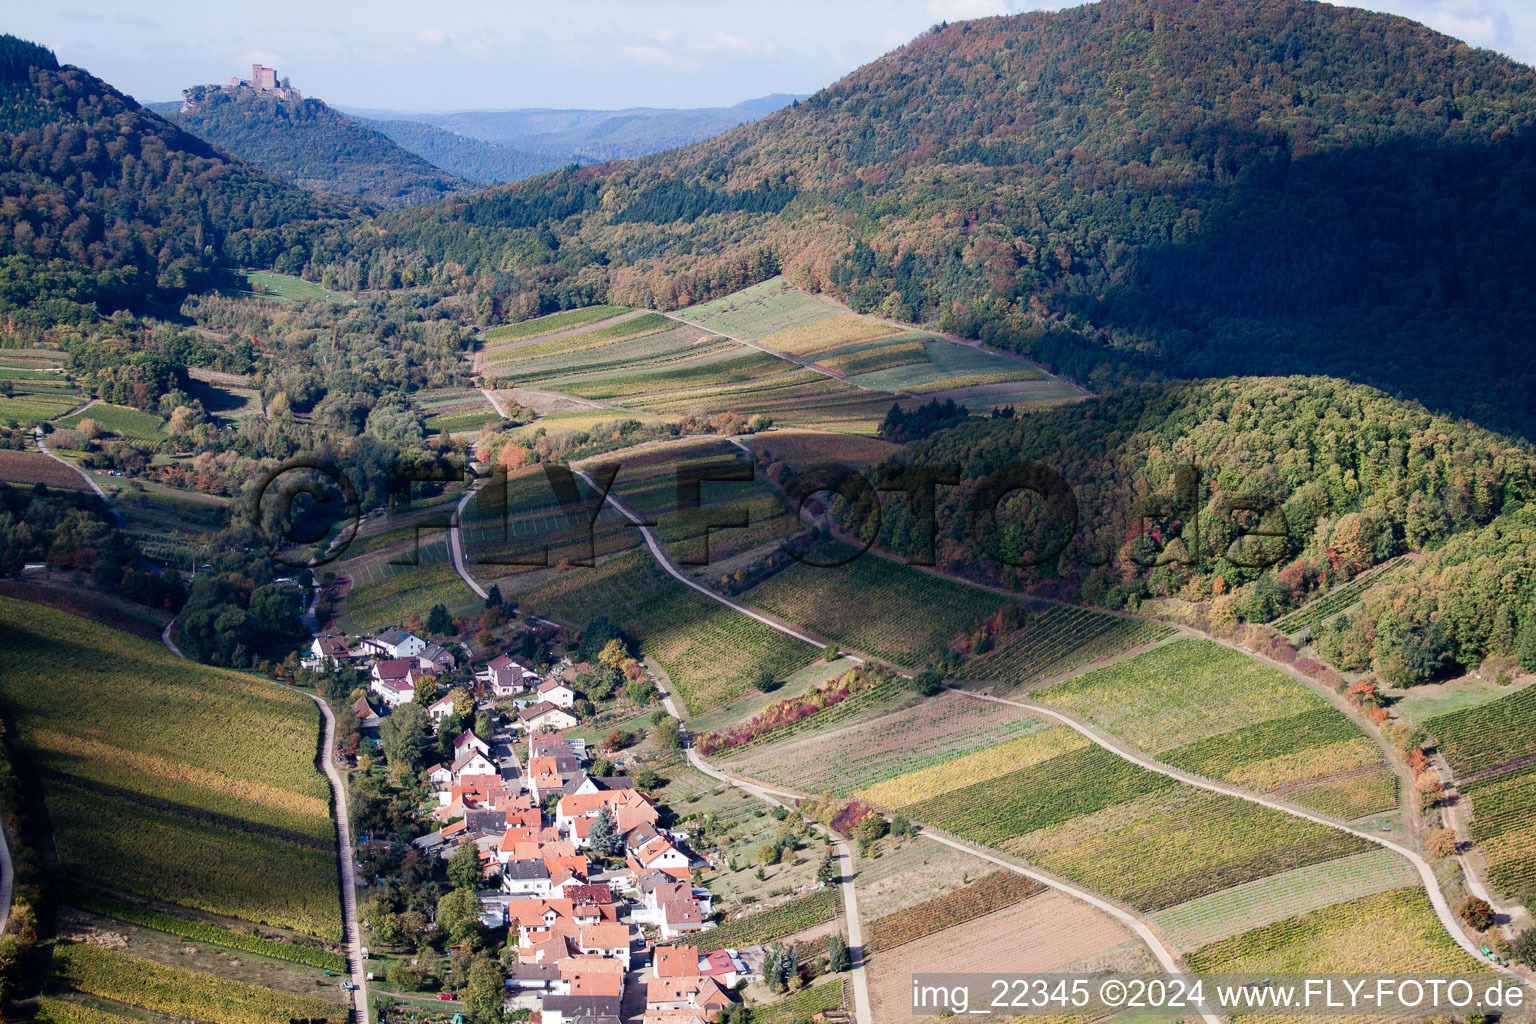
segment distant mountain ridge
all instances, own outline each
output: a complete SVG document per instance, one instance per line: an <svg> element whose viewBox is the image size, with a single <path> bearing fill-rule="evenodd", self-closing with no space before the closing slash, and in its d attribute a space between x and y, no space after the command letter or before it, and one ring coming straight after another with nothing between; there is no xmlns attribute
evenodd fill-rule
<svg viewBox="0 0 1536 1024"><path fill-rule="evenodd" d="M267 95L250 89L200 85L186 91L185 101L163 115L190 133L293 184L310 191L352 197L390 209L432 201L471 187L468 182L438 167L365 124L336 111L316 98L293 99Z"/></svg>

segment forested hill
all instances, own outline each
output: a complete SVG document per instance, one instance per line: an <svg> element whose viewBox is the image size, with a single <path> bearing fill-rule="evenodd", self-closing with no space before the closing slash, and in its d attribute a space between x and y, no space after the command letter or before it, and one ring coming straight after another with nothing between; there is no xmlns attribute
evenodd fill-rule
<svg viewBox="0 0 1536 1024"><path fill-rule="evenodd" d="M0 36L0 227L0 315L33 327L92 320L97 312L174 310L186 293L209 287L218 268L229 266L276 267L296 273L308 261L318 236L333 229L342 212L215 150L79 68L59 65L51 51L11 36Z"/></svg>
<svg viewBox="0 0 1536 1024"><path fill-rule="evenodd" d="M430 202L469 187L466 182L442 170L367 125L333 110L318 99L289 100L261 95L253 90L205 86L188 90L189 108L164 115L191 134L306 190L352 197L390 208Z"/></svg>
<svg viewBox="0 0 1536 1024"><path fill-rule="evenodd" d="M798 104L702 144L644 159L568 171L386 219L390 244L469 268L508 266L541 290L573 276L608 279L614 301L670 307L742 285L750 250L772 245L794 284L830 290L856 306L982 338L1025 352L1099 389L1134 377L1320 372L1362 380L1499 428L1536 436L1532 281L1536 279L1536 77L1530 69L1396 17L1302 0L1106 0L1078 8L941 26Z"/></svg>

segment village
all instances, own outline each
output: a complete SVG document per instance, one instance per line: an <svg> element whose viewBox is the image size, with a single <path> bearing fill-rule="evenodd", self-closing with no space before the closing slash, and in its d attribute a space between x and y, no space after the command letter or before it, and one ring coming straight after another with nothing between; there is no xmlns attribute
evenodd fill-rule
<svg viewBox="0 0 1536 1024"><path fill-rule="evenodd" d="M304 666L321 671L345 664L367 675L369 691L350 707L362 731L372 735L403 706L422 702L439 748L451 752L422 771L433 793L420 812L427 832L411 842L415 851L446 861L465 860L471 848L483 884L477 893L481 927L505 937L507 1012L527 1011L536 1024L614 1024L641 1019L646 1024L707 1024L740 1003L750 981L760 979L771 948L716 948L708 940L716 925L712 893L695 878L711 861L690 849L687 831L662 827L663 809L623 771L624 759L596 758L585 739L563 735L580 724L581 695L565 677L574 670L568 655L540 673L529 660L501 653L473 670L472 685L437 686L435 679L464 667L453 651L398 628L367 636L316 635L304 657ZM465 719L492 726L486 734L461 725Z"/></svg>

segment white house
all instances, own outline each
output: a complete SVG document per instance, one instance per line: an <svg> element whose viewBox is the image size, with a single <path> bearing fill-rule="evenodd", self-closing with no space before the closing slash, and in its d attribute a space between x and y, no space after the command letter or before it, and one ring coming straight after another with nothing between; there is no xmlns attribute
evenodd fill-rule
<svg viewBox="0 0 1536 1024"><path fill-rule="evenodd" d="M455 692L450 689L450 692L442 696L427 708L428 714L435 726L440 724L447 718L454 713Z"/></svg>
<svg viewBox="0 0 1536 1024"><path fill-rule="evenodd" d="M537 678L530 667L505 654L494 659L488 664L485 678L489 683L493 696L499 698L507 697L523 692L536 683Z"/></svg>
<svg viewBox="0 0 1536 1024"><path fill-rule="evenodd" d="M466 729L453 740L453 749L455 758L461 757L471 749L483 755L489 756L491 752L490 744L479 737L470 729Z"/></svg>
<svg viewBox="0 0 1536 1024"><path fill-rule="evenodd" d="M363 641L365 647L390 659L416 659L427 646L424 640L402 630L396 628L387 630L375 637L368 638Z"/></svg>
<svg viewBox="0 0 1536 1024"><path fill-rule="evenodd" d="M328 667L332 667L349 659L349 652L346 637L337 635L318 635L313 638L306 661Z"/></svg>
<svg viewBox="0 0 1536 1024"><path fill-rule="evenodd" d="M576 727L580 722L575 715L546 701L541 701L534 705L520 709L518 713L518 721L529 733L545 730L557 731Z"/></svg>
<svg viewBox="0 0 1536 1024"><path fill-rule="evenodd" d="M552 678L540 684L537 691L541 701L547 702L561 708L569 709L574 705L575 697L575 691L568 685L561 680Z"/></svg>
<svg viewBox="0 0 1536 1024"><path fill-rule="evenodd" d="M472 750L467 752L453 763L451 770L453 778L457 780L466 775L499 775L498 770L495 764L479 751Z"/></svg>

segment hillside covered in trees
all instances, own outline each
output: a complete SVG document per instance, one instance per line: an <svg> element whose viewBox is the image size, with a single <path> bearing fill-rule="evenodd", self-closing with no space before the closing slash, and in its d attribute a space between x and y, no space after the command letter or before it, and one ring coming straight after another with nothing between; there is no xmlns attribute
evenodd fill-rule
<svg viewBox="0 0 1536 1024"><path fill-rule="evenodd" d="M0 36L0 273L0 313L15 325L35 329L58 323L79 323L116 310L173 311L186 294L211 288L221 267L252 266L299 272L342 212L237 160L233 160L79 68L59 65L52 51L10 36Z"/></svg>
<svg viewBox="0 0 1536 1024"><path fill-rule="evenodd" d="M199 85L187 92L187 108L164 115L189 133L290 183L311 191L351 197L389 208L426 203L465 189L466 183L391 140L388 136L311 98L292 100L263 95L251 90Z"/></svg>
<svg viewBox="0 0 1536 1024"><path fill-rule="evenodd" d="M572 170L384 219L385 237L343 257L339 276L367 277L366 263L402 248L469 271L498 266L514 280L506 298L532 289L548 295L573 278L600 281L614 301L671 308L742 286L750 253L771 246L794 284L831 291L859 308L972 336L1022 352L1099 389L1136 378L1320 372L1364 381L1499 428L1536 436L1536 418L1522 398L1536 382L1530 346L1536 205L1530 69L1394 16L1295 0L1107 0L1067 10L941 26L799 103L703 144L655 157ZM1464 372L1468 354L1495 382Z"/></svg>

